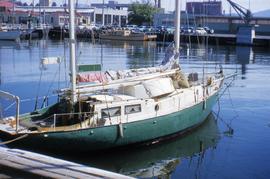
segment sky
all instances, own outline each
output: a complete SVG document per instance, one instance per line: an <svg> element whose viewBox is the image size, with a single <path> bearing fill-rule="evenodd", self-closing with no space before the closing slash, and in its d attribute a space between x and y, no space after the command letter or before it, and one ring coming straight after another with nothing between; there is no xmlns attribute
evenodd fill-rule
<svg viewBox="0 0 270 179"><path fill-rule="evenodd" d="M243 6L243 7L250 8L252 12L256 12L264 10L270 9L270 0L232 0L235 2ZM174 9L174 4L175 0L161 0L161 6L167 10L168 11L173 11ZM222 0L223 8L225 11L225 13L229 13L229 6L230 6L227 0ZM90 2L95 3L97 2L102 3L103 0L82 0L78 0L79 3L85 3L89 4ZM206 1L204 0L179 0L181 1L182 9L185 9L185 3L191 1ZM115 0L119 3L129 3L137 0ZM68 2L68 0L50 0L58 3L56 4L63 4L64 2ZM40 0L22 0L20 1L30 3L34 1L35 3L33 4L35 4ZM106 2L104 3L108 2L108 0L104 0ZM153 0L152 0L153 2L155 1Z"/></svg>

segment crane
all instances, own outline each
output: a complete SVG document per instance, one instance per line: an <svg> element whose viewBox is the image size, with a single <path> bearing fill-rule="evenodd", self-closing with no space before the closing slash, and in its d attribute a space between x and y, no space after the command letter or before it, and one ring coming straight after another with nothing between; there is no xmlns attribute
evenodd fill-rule
<svg viewBox="0 0 270 179"><path fill-rule="evenodd" d="M250 10L236 3L231 0L227 0L234 9L236 12L241 18L244 22L245 24L249 25L252 17L252 14Z"/></svg>

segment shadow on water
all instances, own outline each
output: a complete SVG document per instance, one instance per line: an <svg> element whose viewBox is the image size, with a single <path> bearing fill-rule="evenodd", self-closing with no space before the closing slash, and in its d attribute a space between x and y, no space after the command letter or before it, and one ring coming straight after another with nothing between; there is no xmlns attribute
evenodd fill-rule
<svg viewBox="0 0 270 179"><path fill-rule="evenodd" d="M177 166L181 164L181 158L193 157L194 156L199 156L203 157L204 151L211 149L215 149L220 138L220 135L215 117L211 114L202 125L183 135L152 145L144 145L120 148L97 152L81 153L74 151L74 153L62 153L51 151L34 150L27 148L29 150L40 153L44 153L44 154L83 164L87 166L95 167L127 175L146 178L156 176L168 176L175 170ZM16 148L17 146L11 146ZM24 146L23 149L27 149Z"/></svg>

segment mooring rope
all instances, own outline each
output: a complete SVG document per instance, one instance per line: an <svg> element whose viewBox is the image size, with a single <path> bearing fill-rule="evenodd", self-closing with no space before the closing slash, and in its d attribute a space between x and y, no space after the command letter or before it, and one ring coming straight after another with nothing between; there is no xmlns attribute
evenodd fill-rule
<svg viewBox="0 0 270 179"><path fill-rule="evenodd" d="M24 138L28 136L28 134L24 134L26 135L23 135L14 139L3 142L0 142L0 145L5 145L19 140Z"/></svg>
<svg viewBox="0 0 270 179"><path fill-rule="evenodd" d="M225 87L226 86L225 88L219 96L217 100L218 102L218 109L217 113L213 111L212 111L213 113L216 117L218 119L225 124L227 128L228 128L230 133L232 134L234 130L233 129L231 126L233 119L234 119L239 116L238 115L233 104L232 99L230 93L229 86L230 88L233 82L234 82L235 78L231 80L228 84L224 83ZM228 91L229 99L231 104L233 108L235 113L236 113L236 116L232 118L229 122L226 122L220 115L220 99L224 94L227 90Z"/></svg>

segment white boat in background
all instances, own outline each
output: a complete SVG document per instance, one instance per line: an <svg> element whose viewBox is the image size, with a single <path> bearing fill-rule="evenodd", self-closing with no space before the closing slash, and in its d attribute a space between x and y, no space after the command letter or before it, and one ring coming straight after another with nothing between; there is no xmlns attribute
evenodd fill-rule
<svg viewBox="0 0 270 179"><path fill-rule="evenodd" d="M19 31L21 30L17 30L1 31L0 29L0 40L12 40L16 41L20 39L21 32Z"/></svg>

